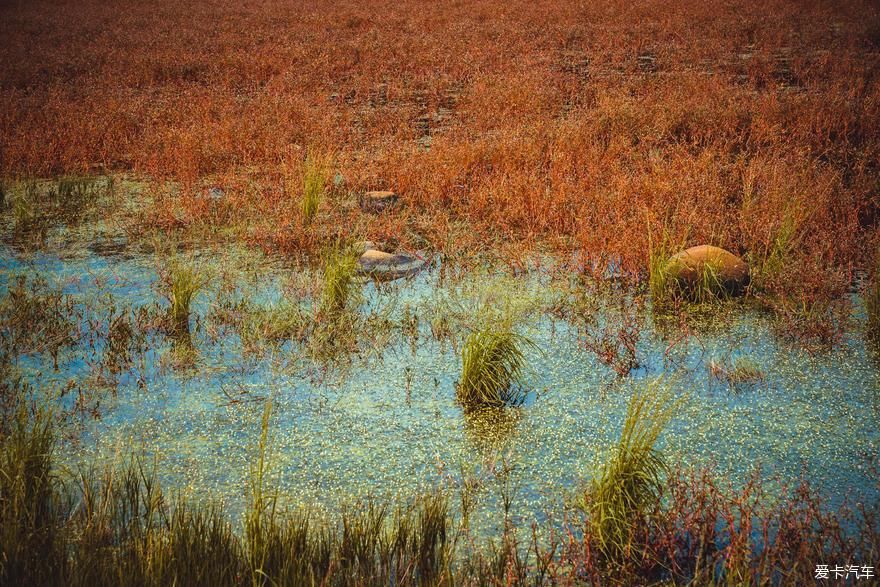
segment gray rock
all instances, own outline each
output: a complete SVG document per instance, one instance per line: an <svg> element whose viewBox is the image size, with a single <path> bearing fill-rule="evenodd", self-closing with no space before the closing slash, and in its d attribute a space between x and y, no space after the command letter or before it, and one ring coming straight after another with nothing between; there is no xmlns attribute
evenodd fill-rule
<svg viewBox="0 0 880 587"><path fill-rule="evenodd" d="M419 256L400 253L396 254L389 253L373 248L366 248L358 261L358 269L359 273L381 281L392 280L416 274L424 268L427 263L425 259Z"/></svg>

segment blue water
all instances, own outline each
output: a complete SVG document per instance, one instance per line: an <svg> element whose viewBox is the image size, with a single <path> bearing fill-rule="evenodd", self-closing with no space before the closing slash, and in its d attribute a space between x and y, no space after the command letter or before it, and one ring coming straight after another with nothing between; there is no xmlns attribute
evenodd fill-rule
<svg viewBox="0 0 880 587"><path fill-rule="evenodd" d="M270 476L289 503L328 512L359 498L408 496L438 484L458 487L464 475L479 479L474 529L494 533L502 522L500 500L505 487L513 488L513 519L527 523L555 516L602 461L619 433L630 394L661 376L680 402L675 419L661 438L661 447L673 462L706 465L736 487L758 466L771 489L804 476L834 505L848 495L860 501L877 501L879 489L865 467L880 445L878 368L857 325L830 349L807 349L774 336L770 317L746 306L727 306L719 319L675 346L655 328L647 307L637 353L641 366L623 379L583 347L580 327L553 316L552 308L569 299L569 280L546 272L514 277L492 270L476 270L443 279L437 269L391 285L361 284L360 316L383 317L398 327L362 331L357 351L329 365L311 358L301 345L291 342L245 350L237 331L214 318L222 305L245 297L258 307L287 302L311 312L319 275L288 261L232 246L183 250L180 255L210 271L213 280L193 303L193 355L187 365L177 361L172 340L155 328L148 332L146 347L117 379L99 377L106 325L100 326L109 309L163 308L160 257L133 247L124 254L98 255L88 248L95 238L87 229L26 253L8 244L0 248L0 296L16 275L39 276L72 297L83 316L79 343L62 351L57 370L47 354L25 354L17 359L17 368L41 390L58 390L71 380L100 396L100 419L84 418L82 430L66 439L60 454L64 464L115 463L135 451L154 464L166 487L178 488L185 494L220 499L233 515L244 507L250 464L254 462L265 401L272 402ZM476 326L479 307L516 316L519 331L537 345L528 351L530 400L491 419L466 417L455 400L460 345L469 328ZM708 362L745 356L762 368L764 381L734 387L709 375ZM431 323L448 325L457 344L433 338ZM405 316L418 316L417 339L398 328ZM596 305L599 324L608 319L613 303ZM70 408L70 397L56 400Z"/></svg>

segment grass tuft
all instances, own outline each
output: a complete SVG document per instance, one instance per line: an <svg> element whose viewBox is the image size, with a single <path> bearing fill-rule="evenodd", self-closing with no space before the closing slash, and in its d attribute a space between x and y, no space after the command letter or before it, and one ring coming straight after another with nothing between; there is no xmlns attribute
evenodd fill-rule
<svg viewBox="0 0 880 587"><path fill-rule="evenodd" d="M597 477L592 480L580 504L589 517L590 528L602 553L611 560L623 561L633 548L633 530L660 502L667 465L662 453L655 448L656 441L673 416L675 406L669 391L660 380L655 380L644 389L633 394L629 404L620 439L610 458L603 466Z"/></svg>
<svg viewBox="0 0 880 587"><path fill-rule="evenodd" d="M39 410L32 418L22 404L9 432L1 438L0 455L0 585L57 584L64 571L64 548L57 515L59 508L58 483L51 470L52 458L56 443L51 416Z"/></svg>
<svg viewBox="0 0 880 587"><path fill-rule="evenodd" d="M711 375L718 380L725 381L733 386L740 384L754 383L763 381L765 377L763 372L758 364L748 357L741 357L728 361L711 359L709 363L708 368Z"/></svg>
<svg viewBox="0 0 880 587"><path fill-rule="evenodd" d="M319 315L326 317L337 316L348 308L355 291L355 283L357 264L357 258L351 251L345 248L335 248L324 254L323 281L319 305Z"/></svg>
<svg viewBox="0 0 880 587"><path fill-rule="evenodd" d="M194 265L187 264L175 258L170 261L168 276L170 290L167 296L171 304L170 310L171 330L176 334L184 334L189 333L189 322L191 302L200 290L206 286L209 280L207 274L202 270Z"/></svg>
<svg viewBox="0 0 880 587"><path fill-rule="evenodd" d="M310 153L307 157L304 165L301 207L302 217L305 223L311 222L317 213L323 198L328 179L328 166L324 158L317 157Z"/></svg>
<svg viewBox="0 0 880 587"><path fill-rule="evenodd" d="M462 375L457 387L457 396L459 401L466 410L473 409L521 405L526 397L521 385L523 373L526 363L522 348L534 345L530 340L512 331L510 326L502 324L485 327L469 335L462 349Z"/></svg>

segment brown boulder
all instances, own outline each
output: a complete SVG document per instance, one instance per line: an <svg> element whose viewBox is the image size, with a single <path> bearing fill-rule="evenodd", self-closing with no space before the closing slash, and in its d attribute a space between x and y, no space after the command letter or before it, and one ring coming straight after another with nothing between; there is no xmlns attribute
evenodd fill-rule
<svg viewBox="0 0 880 587"><path fill-rule="evenodd" d="M685 291L698 291L705 285L714 293L733 295L741 294L749 282L750 277L748 264L732 253L721 248L709 245L702 245L689 248L671 257L665 267L667 278L675 282Z"/></svg>

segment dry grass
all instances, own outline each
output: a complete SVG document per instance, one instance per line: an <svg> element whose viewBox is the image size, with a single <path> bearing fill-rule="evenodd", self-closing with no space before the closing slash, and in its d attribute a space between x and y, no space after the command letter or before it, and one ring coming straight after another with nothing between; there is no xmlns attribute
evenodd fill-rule
<svg viewBox="0 0 880 587"><path fill-rule="evenodd" d="M113 2L6 3L0 10L0 175L42 175L108 168L177 181L182 188L158 199L149 222L177 226L203 222L246 224L249 238L291 250L310 249L364 225L375 239L390 237L464 251L512 240L580 249L642 271L648 264L647 230L667 224L674 242L689 233L689 243L712 242L747 256L772 271L766 287L802 290L778 265L784 252L789 274L840 269L845 276L864 245L863 233L876 229L880 110L877 83L880 14L871 2L802 3L779 0L763 3L681 0L630 5L612 0L580 4L483 1L456 5L374 0L368 3L306 1L295 9L276 1L177 3L152 0L120 10ZM286 193L285 178L297 175L311 149L331 154L343 181L329 193L314 226L300 229L301 206ZM366 219L350 204L360 190L392 188L404 196L402 212ZM208 176L230 195L221 215L196 189Z"/></svg>

